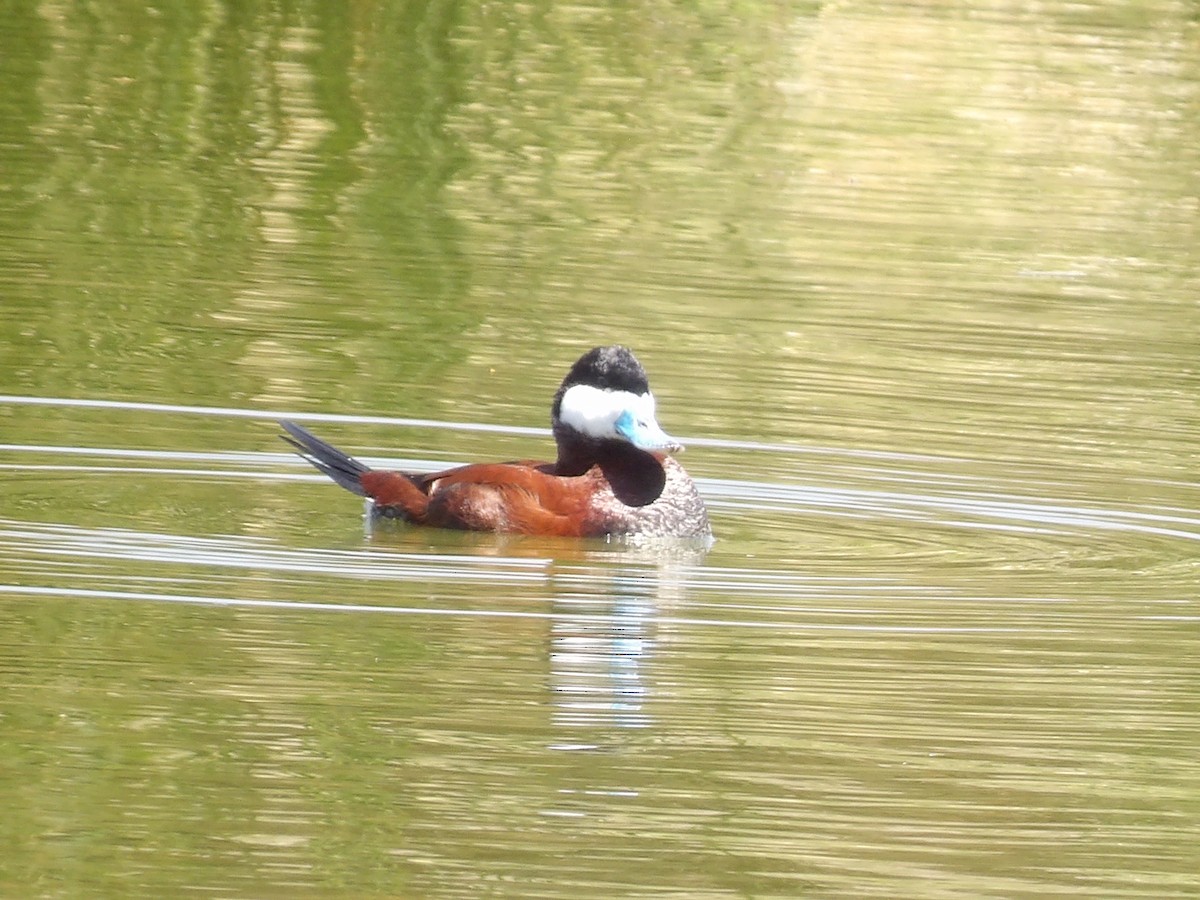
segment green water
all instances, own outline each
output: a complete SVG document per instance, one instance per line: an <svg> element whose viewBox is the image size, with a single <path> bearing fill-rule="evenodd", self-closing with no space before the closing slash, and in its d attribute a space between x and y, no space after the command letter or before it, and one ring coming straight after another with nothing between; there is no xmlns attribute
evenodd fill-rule
<svg viewBox="0 0 1200 900"><path fill-rule="evenodd" d="M1190 3L771 3L727 7L518 4L8 4L0 30L0 783L0 895L18 897L1191 897L1200 892L1200 705L1197 701L1200 330L1200 24ZM630 343L648 367L663 426L690 445L682 459L708 500L718 543L706 554L388 528L365 531L359 503L286 454L273 420L287 412L367 461L416 467L551 455L547 406L567 366L588 346Z"/></svg>

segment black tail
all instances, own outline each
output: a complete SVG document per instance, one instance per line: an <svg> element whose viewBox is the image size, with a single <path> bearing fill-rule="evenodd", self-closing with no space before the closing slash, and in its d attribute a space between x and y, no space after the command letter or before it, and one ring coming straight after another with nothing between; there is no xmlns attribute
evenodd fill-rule
<svg viewBox="0 0 1200 900"><path fill-rule="evenodd" d="M280 425L288 433L279 437L292 446L299 455L343 488L361 496L367 496L360 480L362 475L370 471L368 467L312 434L293 422L281 421Z"/></svg>

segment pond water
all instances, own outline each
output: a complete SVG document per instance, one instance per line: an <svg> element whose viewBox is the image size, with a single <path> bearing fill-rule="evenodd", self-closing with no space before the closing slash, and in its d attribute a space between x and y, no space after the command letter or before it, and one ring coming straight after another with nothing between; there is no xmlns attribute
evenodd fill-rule
<svg viewBox="0 0 1200 900"><path fill-rule="evenodd" d="M0 893L6 896L429 897L1192 897L1200 893L1200 482L1195 478L1200 429L1200 20L1186 1L956 5L887 1L700 6L195 3L93 8L42 2L8 10L0 39L0 505ZM361 504L286 451L274 422L291 416L370 463L429 470L464 461L548 457L548 402L568 365L588 346L619 341L635 347L710 509L717 540L709 552L365 526Z"/></svg>

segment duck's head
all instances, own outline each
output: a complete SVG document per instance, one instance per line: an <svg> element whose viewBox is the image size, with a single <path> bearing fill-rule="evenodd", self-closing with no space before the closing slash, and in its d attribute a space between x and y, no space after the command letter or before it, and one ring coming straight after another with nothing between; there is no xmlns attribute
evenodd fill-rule
<svg viewBox="0 0 1200 900"><path fill-rule="evenodd" d="M627 444L645 451L680 452L684 446L663 431L655 418L655 401L644 369L629 348L615 345L591 349L577 360L564 379L554 398L552 409L553 430L560 447L560 456L572 445L594 446L612 442Z"/></svg>

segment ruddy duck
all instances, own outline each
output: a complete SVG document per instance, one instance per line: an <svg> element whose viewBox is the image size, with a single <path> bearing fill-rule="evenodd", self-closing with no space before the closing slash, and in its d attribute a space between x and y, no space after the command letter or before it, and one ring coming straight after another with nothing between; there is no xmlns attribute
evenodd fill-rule
<svg viewBox="0 0 1200 900"><path fill-rule="evenodd" d="M287 433L281 436L305 459L345 489L372 500L372 515L395 518L419 525L478 531L573 537L635 536L640 537L711 538L711 528L704 503L688 473L669 454L684 448L662 430L655 418L655 402L644 370L631 351L619 345L591 349L572 366L554 397L550 419L559 454L555 463L518 462L471 464L430 474L372 470L292 422L280 423Z"/></svg>

